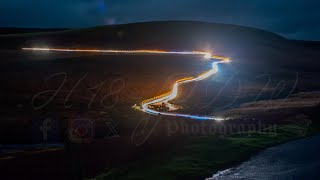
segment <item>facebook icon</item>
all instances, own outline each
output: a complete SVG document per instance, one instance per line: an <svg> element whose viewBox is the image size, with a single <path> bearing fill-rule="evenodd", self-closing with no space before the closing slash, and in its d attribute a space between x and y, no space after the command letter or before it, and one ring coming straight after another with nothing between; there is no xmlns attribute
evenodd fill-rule
<svg viewBox="0 0 320 180"><path fill-rule="evenodd" d="M33 143L54 143L58 142L62 140L62 136L61 133L58 119L53 117L45 117L41 118L37 118L32 121L32 131Z"/></svg>

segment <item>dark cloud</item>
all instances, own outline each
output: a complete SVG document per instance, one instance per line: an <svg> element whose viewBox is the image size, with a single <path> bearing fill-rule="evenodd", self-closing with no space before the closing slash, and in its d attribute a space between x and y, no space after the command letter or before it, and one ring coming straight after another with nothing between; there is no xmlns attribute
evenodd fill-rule
<svg viewBox="0 0 320 180"><path fill-rule="evenodd" d="M310 0L306 1L302 0L270 0L266 1L256 0L158 0L57 0L53 1L33 0L2 0L0 3L0 26L40 27L83 27L107 24L124 23L142 21L165 20L196 20L214 22L218 22L251 26L275 32L289 38L302 39L309 39L320 40L320 14L318 10L320 2L316 0Z"/></svg>

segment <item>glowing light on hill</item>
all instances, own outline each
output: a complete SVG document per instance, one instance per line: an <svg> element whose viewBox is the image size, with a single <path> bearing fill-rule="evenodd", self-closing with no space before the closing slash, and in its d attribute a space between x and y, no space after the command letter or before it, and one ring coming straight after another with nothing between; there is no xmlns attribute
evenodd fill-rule
<svg viewBox="0 0 320 180"><path fill-rule="evenodd" d="M208 59L212 59L211 58L212 55L208 53L206 54L205 54L204 58Z"/></svg>

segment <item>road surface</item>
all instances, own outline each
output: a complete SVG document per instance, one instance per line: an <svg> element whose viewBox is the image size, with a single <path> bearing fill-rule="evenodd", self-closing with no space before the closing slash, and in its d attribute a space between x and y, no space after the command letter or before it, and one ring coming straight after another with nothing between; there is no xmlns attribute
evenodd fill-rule
<svg viewBox="0 0 320 180"><path fill-rule="evenodd" d="M47 51L70 52L83 52L104 53L127 54L167 54L190 55L200 55L207 59L212 60L212 68L196 77L191 77L180 79L175 82L171 91L167 93L148 99L139 104L140 106L135 105L132 107L142 111L149 114L156 115L174 116L178 117L182 117L199 120L223 120L223 118L219 118L212 116L191 115L171 112L163 112L152 109L150 105L157 104L166 103L170 107L174 106L168 102L177 97L178 93L178 89L180 85L203 80L209 78L215 74L219 71L218 64L222 63L226 63L230 61L229 58L222 56L218 56L214 55L209 52L205 51L174 51L152 50L116 50L108 49L104 50L98 49L79 49L57 48L22 48L22 50L37 51Z"/></svg>

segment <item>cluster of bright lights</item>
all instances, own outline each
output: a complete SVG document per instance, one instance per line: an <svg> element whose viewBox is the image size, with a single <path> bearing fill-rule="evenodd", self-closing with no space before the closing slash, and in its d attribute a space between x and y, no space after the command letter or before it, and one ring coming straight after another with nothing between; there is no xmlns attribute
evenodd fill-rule
<svg viewBox="0 0 320 180"><path fill-rule="evenodd" d="M211 69L201 74L196 77L192 77L180 79L175 82L171 91L167 93L151 98L146 100L141 103L141 108L138 108L138 106L134 105L133 108L138 109L144 112L151 114L157 115L161 114L162 115L183 117L200 120L218 120L216 121L225 120L222 118L218 118L210 116L202 116L183 114L178 113L162 112L156 111L149 108L150 105L160 103L169 103L168 107L175 107L168 102L176 98L178 94L178 89L180 85L192 82L199 81L203 80L217 73L219 69L218 68L218 63L225 63L230 61L229 58L222 56L217 56L205 51L175 51L153 50L119 50L105 49L107 50L99 49L79 49L57 48L22 48L23 50L34 51L46 51L69 52L83 52L102 53L106 53L129 54L168 54L191 55L202 55L206 59L215 59L220 61L213 61Z"/></svg>
<svg viewBox="0 0 320 180"><path fill-rule="evenodd" d="M211 58L212 55L209 53L208 53L204 55L204 58L208 59L212 59Z"/></svg>

